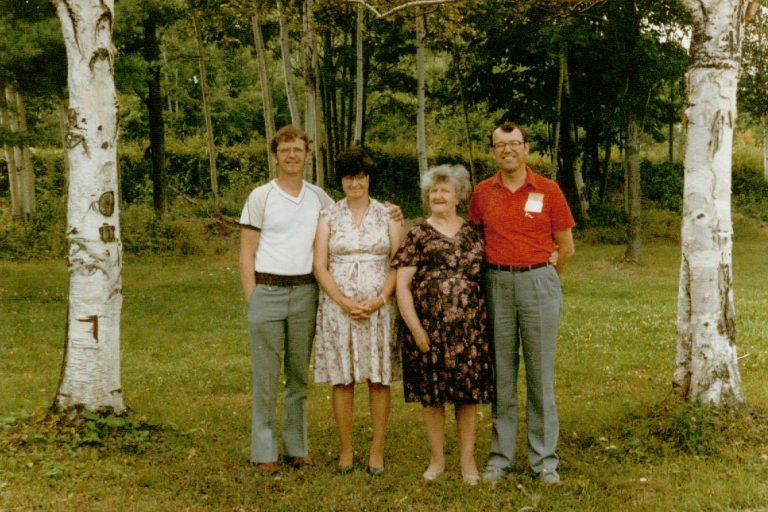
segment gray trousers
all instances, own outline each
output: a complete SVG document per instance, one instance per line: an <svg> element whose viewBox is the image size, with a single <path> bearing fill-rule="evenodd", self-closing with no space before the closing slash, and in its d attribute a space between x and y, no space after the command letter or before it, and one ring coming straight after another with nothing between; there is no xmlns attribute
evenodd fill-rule
<svg viewBox="0 0 768 512"><path fill-rule="evenodd" d="M284 361L285 385L282 422L284 455L291 457L308 457L306 406L309 361L315 329L318 289L316 283L296 286L274 286L259 284L248 299L248 318L250 330L252 365L252 412L251 461L257 463L277 461L278 454L276 410L277 392L283 356Z"/></svg>
<svg viewBox="0 0 768 512"><path fill-rule="evenodd" d="M495 354L496 398L493 407L493 426L491 454L487 465L510 470L515 455L518 426L517 382L521 346L526 378L528 459L533 472L557 468L558 457L555 451L558 440L559 426L554 396L554 381L556 340L561 315L562 297L559 278L552 265L524 272L487 271L485 280L491 331Z"/></svg>

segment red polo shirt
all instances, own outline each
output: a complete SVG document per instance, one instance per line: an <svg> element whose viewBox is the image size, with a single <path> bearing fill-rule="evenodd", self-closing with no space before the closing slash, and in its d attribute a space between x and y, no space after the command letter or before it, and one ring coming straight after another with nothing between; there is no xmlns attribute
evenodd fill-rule
<svg viewBox="0 0 768 512"><path fill-rule="evenodd" d="M574 227L575 223L567 202L557 183L533 172L530 168L526 166L526 179L524 184L514 193L503 184L501 172L483 181L476 186L472 195L468 219L483 226L486 245L486 259L489 263L505 265L526 265L547 262L554 249L553 233Z"/></svg>

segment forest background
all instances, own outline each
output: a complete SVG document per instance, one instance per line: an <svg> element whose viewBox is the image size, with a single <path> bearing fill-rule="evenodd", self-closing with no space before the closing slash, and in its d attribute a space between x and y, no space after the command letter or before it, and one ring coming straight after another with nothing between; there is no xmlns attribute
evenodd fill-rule
<svg viewBox="0 0 768 512"><path fill-rule="evenodd" d="M680 5L671 1L464 1L400 10L382 19L354 4L339 1L289 2L119 0L115 10L115 71L120 92L119 195L123 247L126 253L125 382L130 404L153 420L90 417L80 427L50 424L63 419L33 412L52 393L60 352L56 333L63 319L67 173L63 148L79 142L66 138L66 65L60 27L49 4L44 0L0 1L0 122L0 238L3 356L2 452L5 472L0 480L0 508L112 509L128 502L130 509L296 509L320 502L319 509L452 509L483 508L612 510L622 506L646 510L759 509L767 503L764 393L757 384L765 367L761 281L768 199L765 170L766 15L763 4L751 15L745 38L733 175L739 293L744 377L751 408L743 414L676 402L668 398L673 302L682 197L682 123L689 20ZM421 442L416 412L397 405L393 414L393 478L372 484L359 474L344 480L326 471L333 463L333 431L321 388L312 389L312 433L320 466L310 474L290 474L281 484L255 481L242 462L248 380L236 280L231 267L237 243L236 217L248 192L271 175L266 150L271 114L277 127L291 121L306 127L308 113L320 121L312 132L315 159L306 177L333 189L332 156L351 143L362 143L374 156L384 177L374 196L399 203L410 218L422 215L416 182L424 163L462 162L476 181L492 173L486 137L498 120L510 119L530 128L534 168L559 180L577 217L578 256L564 281L569 309L565 316L560 377L565 487L544 492L525 476L472 495L451 487L452 479L435 489L417 485L421 461L408 450ZM303 10L309 4L315 15L315 51L308 53ZM37 327L42 344L26 344L30 327ZM641 199L633 202L632 178L640 178ZM210 315L228 325L211 326ZM362 105L355 86L363 82ZM480 427L488 432L488 410ZM364 32L362 60L357 43ZM634 350L620 350L631 339Z"/></svg>

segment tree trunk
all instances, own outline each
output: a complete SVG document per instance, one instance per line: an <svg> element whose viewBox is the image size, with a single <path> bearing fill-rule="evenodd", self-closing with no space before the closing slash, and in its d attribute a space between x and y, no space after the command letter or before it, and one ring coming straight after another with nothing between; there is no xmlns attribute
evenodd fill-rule
<svg viewBox="0 0 768 512"><path fill-rule="evenodd" d="M562 102L563 90L565 81L567 60L566 46L561 44L558 56L559 73L557 90L556 93L554 139L552 153L552 160L555 165L553 167L555 175L551 178L557 181L557 173L561 165L560 150L560 140L562 116Z"/></svg>
<svg viewBox="0 0 768 512"><path fill-rule="evenodd" d="M573 175L572 183L574 184L576 198L578 202L581 221L589 221L589 204L586 192L586 186L583 179L582 168L583 159L581 150L577 147L577 128L572 115L572 106L567 57L567 53L561 51L561 64L563 95L568 109L567 131L568 147L571 154L569 159Z"/></svg>
<svg viewBox="0 0 768 512"><path fill-rule="evenodd" d="M607 134L605 142L603 168L599 194L600 198L600 203L604 204L605 202L610 174L610 169L612 145L612 134Z"/></svg>
<svg viewBox="0 0 768 512"><path fill-rule="evenodd" d="M271 93L271 86L269 76L269 68L267 58L267 53L261 29L260 16L258 10L255 10L252 19L252 25L258 65L265 129L267 156L270 177L274 178L276 172L274 159L270 157L270 145L275 133L275 124Z"/></svg>
<svg viewBox="0 0 768 512"><path fill-rule="evenodd" d="M353 145L362 146L363 116L364 78L364 45L363 45L365 34L365 7L361 4L357 4L357 24L356 47L356 65L355 124L354 128Z"/></svg>
<svg viewBox="0 0 768 512"><path fill-rule="evenodd" d="M471 133L469 115L464 92L463 79L461 72L461 56L459 50L454 46L453 56L455 60L457 68L457 82L461 107L465 139L467 143L469 155L470 175L470 182L474 185L476 182L476 174L474 158L474 149L471 137Z"/></svg>
<svg viewBox="0 0 768 512"><path fill-rule="evenodd" d="M675 141L674 134L674 124L676 116L674 105L674 83L670 83L670 91L669 98L670 104L669 108L668 131L668 160L670 164L674 163L674 145Z"/></svg>
<svg viewBox="0 0 768 512"><path fill-rule="evenodd" d="M200 73L200 80L204 117L205 119L211 183L211 189L214 202L214 208L218 213L219 200L218 195L218 175L216 163L216 151L212 123L208 101L207 75L202 42L202 37L199 22L196 14L193 10L191 15L193 23L197 54Z"/></svg>
<svg viewBox="0 0 768 512"><path fill-rule="evenodd" d="M24 222L30 222L34 216L36 210L35 193L35 176L31 152L29 146L28 139L26 113L25 105L21 94L18 90L14 90L19 135L23 138L20 148L21 155L20 194L22 214L22 218Z"/></svg>
<svg viewBox="0 0 768 512"><path fill-rule="evenodd" d="M426 27L426 15L423 14L416 17L416 43L417 85L417 155L420 175L425 174L428 168L426 137L425 106L425 49Z"/></svg>
<svg viewBox="0 0 768 512"><path fill-rule="evenodd" d="M302 121L301 114L299 110L295 92L293 67L291 63L291 54L289 41L289 37L283 4L281 0L277 0L278 17L279 23L281 52L284 74L286 94L291 118L291 123L297 127L302 127Z"/></svg>
<svg viewBox="0 0 768 512"><path fill-rule="evenodd" d="M736 100L746 2L742 0L726 0L704 3L693 0L684 0L684 4L692 16L693 35L691 42L692 63L687 74L685 175L682 229L682 252L677 315L678 341L673 386L676 392L686 399L721 405L734 406L744 402L737 357L735 339L736 334L732 268L731 175L733 132L736 115Z"/></svg>
<svg viewBox="0 0 768 512"><path fill-rule="evenodd" d="M318 60L316 52L316 47L314 25L314 0L304 0L304 17L303 21L304 45L305 96L306 101L305 118L306 126L305 130L309 136L312 153L308 161L308 166L305 172L305 178L316 183L321 186L324 179L323 174L323 146L321 142L322 136L320 128L320 121L318 89Z"/></svg>
<svg viewBox="0 0 768 512"><path fill-rule="evenodd" d="M20 183L20 174L17 165L16 154L17 152L15 147L4 144L3 148L8 171L11 211L12 219L20 221L23 217L22 213ZM0 108L0 126L6 127L8 131L12 133L16 131L12 110L9 105L5 104L8 108L4 107ZM10 92L10 87L5 87L5 97L13 96Z"/></svg>
<svg viewBox="0 0 768 512"><path fill-rule="evenodd" d="M117 125L117 99L113 76L113 65L116 51L112 43L114 0L54 0L62 28L67 53L69 94L69 112L67 122L67 155L71 171L68 194L67 233L70 280L66 346L60 381L55 400L56 407L82 406L89 410L106 409L119 413L125 410L120 380L120 315L122 302L121 267L121 244L118 209L115 199L118 186L116 167Z"/></svg>
<svg viewBox="0 0 768 512"><path fill-rule="evenodd" d="M640 147L640 123L635 115L630 114L628 125L626 169L628 197L628 216L629 220L628 231L628 243L625 254L625 260L637 263L641 263L642 241L641 208L641 183L639 155Z"/></svg>
<svg viewBox="0 0 768 512"><path fill-rule="evenodd" d="M768 182L768 129L764 128L763 131L763 157L764 175L764 179Z"/></svg>
<svg viewBox="0 0 768 512"><path fill-rule="evenodd" d="M152 167L153 205L155 213L159 218L169 211L167 174L165 162L164 124L161 85L161 73L160 64L161 52L157 30L157 23L153 14L149 14L144 21L143 57L149 64L147 83L147 95L145 100L148 111L149 124L150 156Z"/></svg>

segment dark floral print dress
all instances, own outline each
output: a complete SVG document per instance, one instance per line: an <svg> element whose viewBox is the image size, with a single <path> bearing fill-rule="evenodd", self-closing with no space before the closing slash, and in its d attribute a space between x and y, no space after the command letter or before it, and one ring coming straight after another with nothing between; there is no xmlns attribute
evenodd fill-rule
<svg viewBox="0 0 768 512"><path fill-rule="evenodd" d="M491 348L486 331L487 316L484 296L481 288L484 251L481 228L468 222L464 223L454 237L446 237L425 221L412 228L391 263L392 267L417 267L411 286L415 309L430 340L430 350L424 353L418 349L408 328L403 322L400 329L405 400L410 403L420 401L425 407L448 403L488 403L494 400L494 381Z"/></svg>

